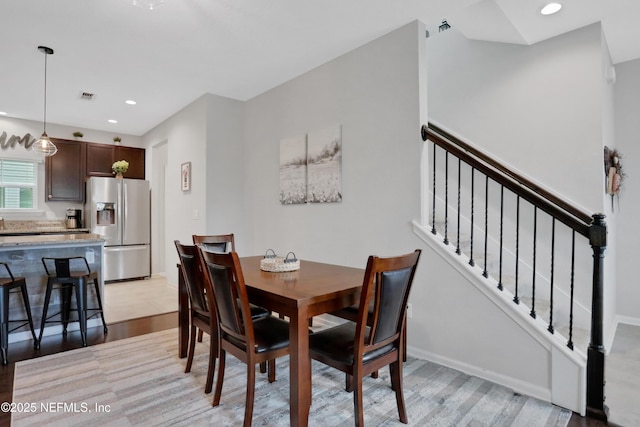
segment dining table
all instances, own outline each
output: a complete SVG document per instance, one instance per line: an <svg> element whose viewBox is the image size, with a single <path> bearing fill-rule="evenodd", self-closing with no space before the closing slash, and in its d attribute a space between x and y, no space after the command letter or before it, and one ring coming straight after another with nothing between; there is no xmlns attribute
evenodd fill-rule
<svg viewBox="0 0 640 427"><path fill-rule="evenodd" d="M311 362L309 354L309 319L315 316L332 312L357 303L359 298L364 276L364 269L311 261L301 260L299 269L294 271L280 272L269 272L259 269L262 256L240 257L242 270L250 302L289 317L290 349L290 426L307 426L311 402ZM186 357L189 337L188 297L184 281L180 277L179 284L179 347L180 357Z"/></svg>

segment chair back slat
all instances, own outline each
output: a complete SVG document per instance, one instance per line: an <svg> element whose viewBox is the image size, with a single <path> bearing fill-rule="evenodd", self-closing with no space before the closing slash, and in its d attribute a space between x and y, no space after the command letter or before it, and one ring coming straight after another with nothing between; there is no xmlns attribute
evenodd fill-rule
<svg viewBox="0 0 640 427"><path fill-rule="evenodd" d="M70 264L68 259L55 259L55 268L57 277L70 277Z"/></svg>
<svg viewBox="0 0 640 427"><path fill-rule="evenodd" d="M194 245L201 247L209 252L216 252L225 253L231 251L235 252L235 247L234 234L217 235L193 235L192 237Z"/></svg>

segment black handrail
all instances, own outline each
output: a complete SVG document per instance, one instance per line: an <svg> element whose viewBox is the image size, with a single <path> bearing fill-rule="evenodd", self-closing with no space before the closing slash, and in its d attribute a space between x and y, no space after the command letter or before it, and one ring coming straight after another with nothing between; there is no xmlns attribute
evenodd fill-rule
<svg viewBox="0 0 640 427"><path fill-rule="evenodd" d="M538 208L552 217L552 253L555 242L555 220L560 221L573 230L573 244L575 248L575 232L588 238L593 251L593 270L591 324L591 337L587 354L587 415L607 422L608 409L604 403L604 374L605 352L603 341L603 295L604 283L603 266L606 243L607 228L603 214L597 213L591 215L576 207L527 178L512 170L486 154L435 125L422 125L421 134L423 141L429 140L434 143L433 153L434 157L434 181L433 208L434 222L432 231L435 235L435 145L444 149L446 160L450 153L470 166L472 170L471 184L473 193L473 171L477 170L501 186L500 237L500 276L497 287L502 290L502 210L503 191L506 187L518 197L518 212L520 199L524 199L534 206L534 217ZM570 322L568 347L573 349L573 273L574 269L572 252L572 262ZM519 304L518 285L518 245L516 241L516 278L514 302ZM471 251L469 263L473 266L473 196L471 202ZM553 307L553 293L554 267L552 258L551 265L551 307ZM485 261L484 272L486 278L486 248L487 220L485 215ZM534 270L534 304L531 310L531 316L535 318L535 268ZM551 315L548 331L553 334L553 315ZM534 267L535 263L535 229L534 231Z"/></svg>
<svg viewBox="0 0 640 427"><path fill-rule="evenodd" d="M498 183L503 185L514 193L572 228L585 237L589 237L589 226L592 221L592 216L555 195L549 192L534 182L503 165L477 149L432 124L422 126L421 134L424 141L428 139L445 150L457 156Z"/></svg>

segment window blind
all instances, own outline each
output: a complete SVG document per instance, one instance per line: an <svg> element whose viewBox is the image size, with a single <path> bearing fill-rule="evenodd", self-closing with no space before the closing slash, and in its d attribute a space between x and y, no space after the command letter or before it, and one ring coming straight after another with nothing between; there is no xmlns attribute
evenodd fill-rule
<svg viewBox="0 0 640 427"><path fill-rule="evenodd" d="M36 193L37 179L37 174L36 163L31 161L0 159L0 209L34 209L34 194Z"/></svg>

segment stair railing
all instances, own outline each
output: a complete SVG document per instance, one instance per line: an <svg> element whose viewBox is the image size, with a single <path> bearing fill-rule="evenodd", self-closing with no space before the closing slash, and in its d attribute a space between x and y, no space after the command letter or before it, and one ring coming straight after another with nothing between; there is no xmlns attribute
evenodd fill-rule
<svg viewBox="0 0 640 427"><path fill-rule="evenodd" d="M532 254L531 305L530 317L536 318L536 277L540 275L536 270L538 240L538 212L544 212L551 218L550 245L549 301L550 307L547 331L554 334L554 287L557 280L554 249L556 244L556 223L562 223L569 231L571 243L569 298L569 329L567 347L574 349L573 334L574 301L576 262L576 235L584 237L588 242L593 252L590 340L587 352L587 416L607 421L607 409L604 403L604 374L605 352L603 341L603 267L607 228L604 215L599 213L589 214L548 191L531 180L512 170L490 156L433 124L429 123L421 128L422 139L433 143L431 155L432 170L431 233L438 234L436 223L440 225L444 244L450 244L450 209L458 213L454 224L456 235L454 240L457 254L462 254L460 237L461 233L461 210L469 209L468 216L470 231L469 264L474 267L474 232L484 234L483 277L489 277L487 254L491 231L489 225L490 181L499 186L499 230L497 238L499 248L498 289L503 290L503 266L505 207L505 190L516 197L515 220L515 282L513 302L519 305L521 301L520 277L521 200L533 206ZM484 201L479 201L484 207L484 218L476 224L476 206L475 195L477 191L477 175L484 179ZM462 203L461 172L463 167L470 168L470 199L465 207ZM454 190L449 189L450 157L457 165L457 181ZM442 194L438 196L438 177L444 180ZM449 196L451 191L457 191L456 201L450 202ZM436 207L439 199L445 212L438 214ZM436 163L444 156L444 165Z"/></svg>

